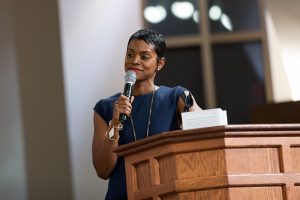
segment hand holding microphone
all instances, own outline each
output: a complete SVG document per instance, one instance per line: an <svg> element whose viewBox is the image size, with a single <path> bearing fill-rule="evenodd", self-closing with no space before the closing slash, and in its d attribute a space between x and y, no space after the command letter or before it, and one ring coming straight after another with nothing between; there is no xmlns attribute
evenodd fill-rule
<svg viewBox="0 0 300 200"><path fill-rule="evenodd" d="M136 81L136 73L133 71L128 71L124 77L125 81L124 89L123 91L123 95L129 98L130 101L132 94L132 89ZM124 113L121 113L119 117L120 122L122 123L127 120L128 116Z"/></svg>

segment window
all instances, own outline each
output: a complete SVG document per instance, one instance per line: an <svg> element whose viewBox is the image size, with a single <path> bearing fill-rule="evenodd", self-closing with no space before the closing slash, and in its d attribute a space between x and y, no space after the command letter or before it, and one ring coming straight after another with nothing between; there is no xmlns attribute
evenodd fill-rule
<svg viewBox="0 0 300 200"><path fill-rule="evenodd" d="M144 0L143 6L144 22L145 27L154 29L164 34L167 42L167 63L165 69L161 71L157 78L157 84L161 84L171 86L182 85L191 90L200 106L205 109L210 108L220 107L227 110L229 123L233 124L250 122L249 109L254 105L264 104L270 98L271 90L270 83L267 82L269 74L268 54L265 42L266 40L263 16L261 14L263 9L261 0L170 0L163 1L155 0Z"/></svg>

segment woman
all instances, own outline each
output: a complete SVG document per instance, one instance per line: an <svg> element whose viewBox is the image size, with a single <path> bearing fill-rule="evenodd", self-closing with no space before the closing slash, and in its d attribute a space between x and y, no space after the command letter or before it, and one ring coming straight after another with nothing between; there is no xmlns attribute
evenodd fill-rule
<svg viewBox="0 0 300 200"><path fill-rule="evenodd" d="M157 87L154 82L156 74L164 67L165 61L164 57L166 45L162 35L153 30L147 29L137 31L131 36L128 42L125 60L125 72L134 71L136 75L136 81L133 87L131 99L119 93L105 99L100 100L96 105L94 109L94 132L92 152L93 154L93 163L99 177L105 179L109 179L108 191L106 195L106 199L127 199L124 159L121 157L117 157L113 150L117 146L154 135L166 131L176 130L180 129L180 113L185 110L190 111L201 110L191 95L186 96L192 98L194 104L187 106L183 97L189 94L185 88L179 86L172 88L164 86ZM126 114L130 118L121 124L119 118L121 113Z"/></svg>

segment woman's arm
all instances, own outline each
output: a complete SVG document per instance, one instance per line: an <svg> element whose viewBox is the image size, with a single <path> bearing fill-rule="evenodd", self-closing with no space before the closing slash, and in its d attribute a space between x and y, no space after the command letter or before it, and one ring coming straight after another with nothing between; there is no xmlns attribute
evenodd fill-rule
<svg viewBox="0 0 300 200"><path fill-rule="evenodd" d="M182 122L181 113L184 112L185 108L185 103L181 96L180 96L178 101L177 108L177 119L180 126L181 126ZM193 96L192 94L191 96L193 101L193 105L190 107L189 107L188 111L190 112L194 111L198 111L202 110L198 105L196 101ZM186 96L190 93L187 91L185 91Z"/></svg>
<svg viewBox="0 0 300 200"><path fill-rule="evenodd" d="M192 94L191 96L193 100L193 104L189 109L188 111L190 112L193 111L198 111L202 110L198 105ZM179 114L183 112L184 110L185 104L181 96L179 98L177 107ZM189 92L187 91L183 92L186 94L187 97L189 94Z"/></svg>
<svg viewBox="0 0 300 200"><path fill-rule="evenodd" d="M116 152L115 154L112 149L118 146L118 140L110 140L105 136L108 128L108 126L104 120L95 112L94 113L94 133L92 146L93 164L98 176L104 179L108 179L111 172L114 168L116 164L117 160ZM116 135L118 130L114 129Z"/></svg>
<svg viewBox="0 0 300 200"><path fill-rule="evenodd" d="M132 107L131 102L132 104L133 98L129 102L129 98L123 95L122 94L114 104L113 113L113 117L109 126L102 117L98 113L94 112L94 133L92 146L93 164L98 176L104 179L108 179L110 174L114 168L116 164L117 160L117 155L113 151L114 148L118 146L119 132L120 125L119 119L120 113L124 113L128 116L130 115ZM109 132L114 132L114 138L109 138Z"/></svg>

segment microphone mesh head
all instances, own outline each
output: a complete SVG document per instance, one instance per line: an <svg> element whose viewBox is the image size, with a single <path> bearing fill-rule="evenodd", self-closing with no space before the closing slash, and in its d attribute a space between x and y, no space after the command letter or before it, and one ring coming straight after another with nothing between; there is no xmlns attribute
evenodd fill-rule
<svg viewBox="0 0 300 200"><path fill-rule="evenodd" d="M128 71L124 77L125 81L125 83L129 83L134 84L136 81L136 73L133 71Z"/></svg>

